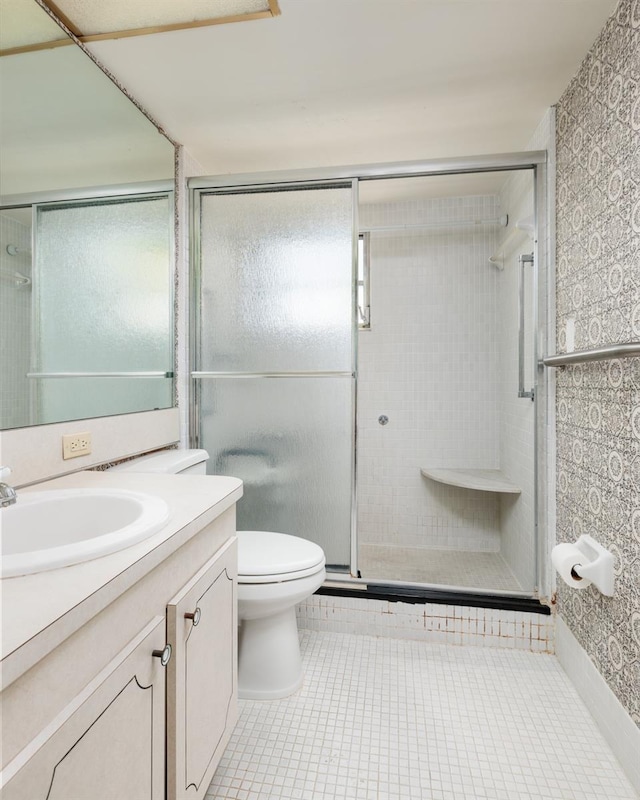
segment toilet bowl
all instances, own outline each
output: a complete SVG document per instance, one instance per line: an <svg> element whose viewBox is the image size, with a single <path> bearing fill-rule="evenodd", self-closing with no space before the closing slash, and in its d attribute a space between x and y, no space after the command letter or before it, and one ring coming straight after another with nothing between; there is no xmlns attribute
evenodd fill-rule
<svg viewBox="0 0 640 800"><path fill-rule="evenodd" d="M301 686L303 679L295 606L315 592L325 580L325 558L323 550L315 543L292 535L262 531L238 531L238 615L239 625L238 692L242 699L277 699L290 695ZM142 473L205 474L208 457L206 450L167 450L127 461L110 469Z"/></svg>
<svg viewBox="0 0 640 800"><path fill-rule="evenodd" d="M295 606L315 592L325 580L325 556L321 548L316 544L298 537L286 534L262 531L238 531L238 607L239 629L238 684L239 697L247 699L279 699L294 693L303 683L303 674L299 643Z"/></svg>

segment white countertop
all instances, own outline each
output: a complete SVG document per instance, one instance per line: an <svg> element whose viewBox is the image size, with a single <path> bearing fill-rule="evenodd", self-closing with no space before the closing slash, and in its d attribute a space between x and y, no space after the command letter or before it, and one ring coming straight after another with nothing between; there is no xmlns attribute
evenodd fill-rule
<svg viewBox="0 0 640 800"><path fill-rule="evenodd" d="M35 662L155 567L242 497L242 480L230 477L107 472L80 472L19 490L18 496L34 491L73 488L116 488L149 493L165 500L170 510L169 520L160 531L146 540L116 553L79 564L26 576L7 578L0 581L2 630L1 645L2 686L13 680L14 666L12 660L20 661L20 671L24 671L25 664Z"/></svg>

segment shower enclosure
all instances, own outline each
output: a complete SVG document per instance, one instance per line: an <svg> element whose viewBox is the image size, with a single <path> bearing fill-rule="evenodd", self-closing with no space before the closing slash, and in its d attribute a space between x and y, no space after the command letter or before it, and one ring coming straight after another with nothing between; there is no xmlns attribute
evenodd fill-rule
<svg viewBox="0 0 640 800"><path fill-rule="evenodd" d="M359 586L534 596L543 589L540 527L545 517L544 495L539 489L546 465L537 433L545 423L544 376L536 367L545 321L545 241L537 232L545 217L545 153L528 153L506 156L282 174L192 180L192 443L210 451L210 472L237 476L245 480L245 495L238 508L238 528L288 532L315 541L324 548L332 578Z"/></svg>

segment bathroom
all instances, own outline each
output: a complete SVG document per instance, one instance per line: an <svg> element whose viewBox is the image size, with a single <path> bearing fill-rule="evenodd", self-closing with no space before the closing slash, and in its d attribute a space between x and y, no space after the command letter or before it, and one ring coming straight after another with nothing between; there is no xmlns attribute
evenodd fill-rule
<svg viewBox="0 0 640 800"><path fill-rule="evenodd" d="M640 617L639 197L638 2L544 3L544 14L521 3L415 3L235 0L213 25L206 10L196 23L121 5L111 16L95 5L18 0L2 8L2 123L0 464L11 469L1 479L27 510L29 494L93 491L96 520L102 492L152 494L170 509L145 540L31 574L10 573L12 551L3 558L3 797L291 798L634 798L638 792ZM286 695L251 689L249 594L294 586L304 593L288 601L287 634L272 632L253 661L258 683L286 650L296 659ZM295 543L263 538L273 569L246 562L250 530L296 535L309 546L287 579L275 582L277 556ZM132 735L108 733L135 709L158 727L133 758ZM208 476L161 474L183 449L206 449L209 461L181 466ZM600 570L591 580L574 571L577 541ZM113 690L126 684L125 702L90 724ZM179 783L186 755L205 764L197 781ZM526 53L525 30L543 45L539 60ZM139 656L153 639L152 667ZM122 680L137 658L136 684ZM24 695L39 698L25 716ZM211 68L231 78L211 83ZM113 741L109 763L98 755Z"/></svg>

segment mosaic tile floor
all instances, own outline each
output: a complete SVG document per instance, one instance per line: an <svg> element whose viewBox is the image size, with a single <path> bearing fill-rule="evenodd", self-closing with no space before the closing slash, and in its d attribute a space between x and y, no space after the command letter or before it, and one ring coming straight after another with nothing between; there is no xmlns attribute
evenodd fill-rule
<svg viewBox="0 0 640 800"><path fill-rule="evenodd" d="M508 565L499 553L444 550L434 550L423 548L398 548L385 545L372 545L362 544L359 548L359 568L363 578L371 580L390 580L443 585L469 588L514 591L522 591L522 587L511 571Z"/></svg>
<svg viewBox="0 0 640 800"><path fill-rule="evenodd" d="M627 779L555 657L517 651L441 645L344 634L302 631L302 648L306 674L305 686L296 694L279 702L241 701L241 717L207 795L207 800L261 800L265 798L306 800L638 800Z"/></svg>

